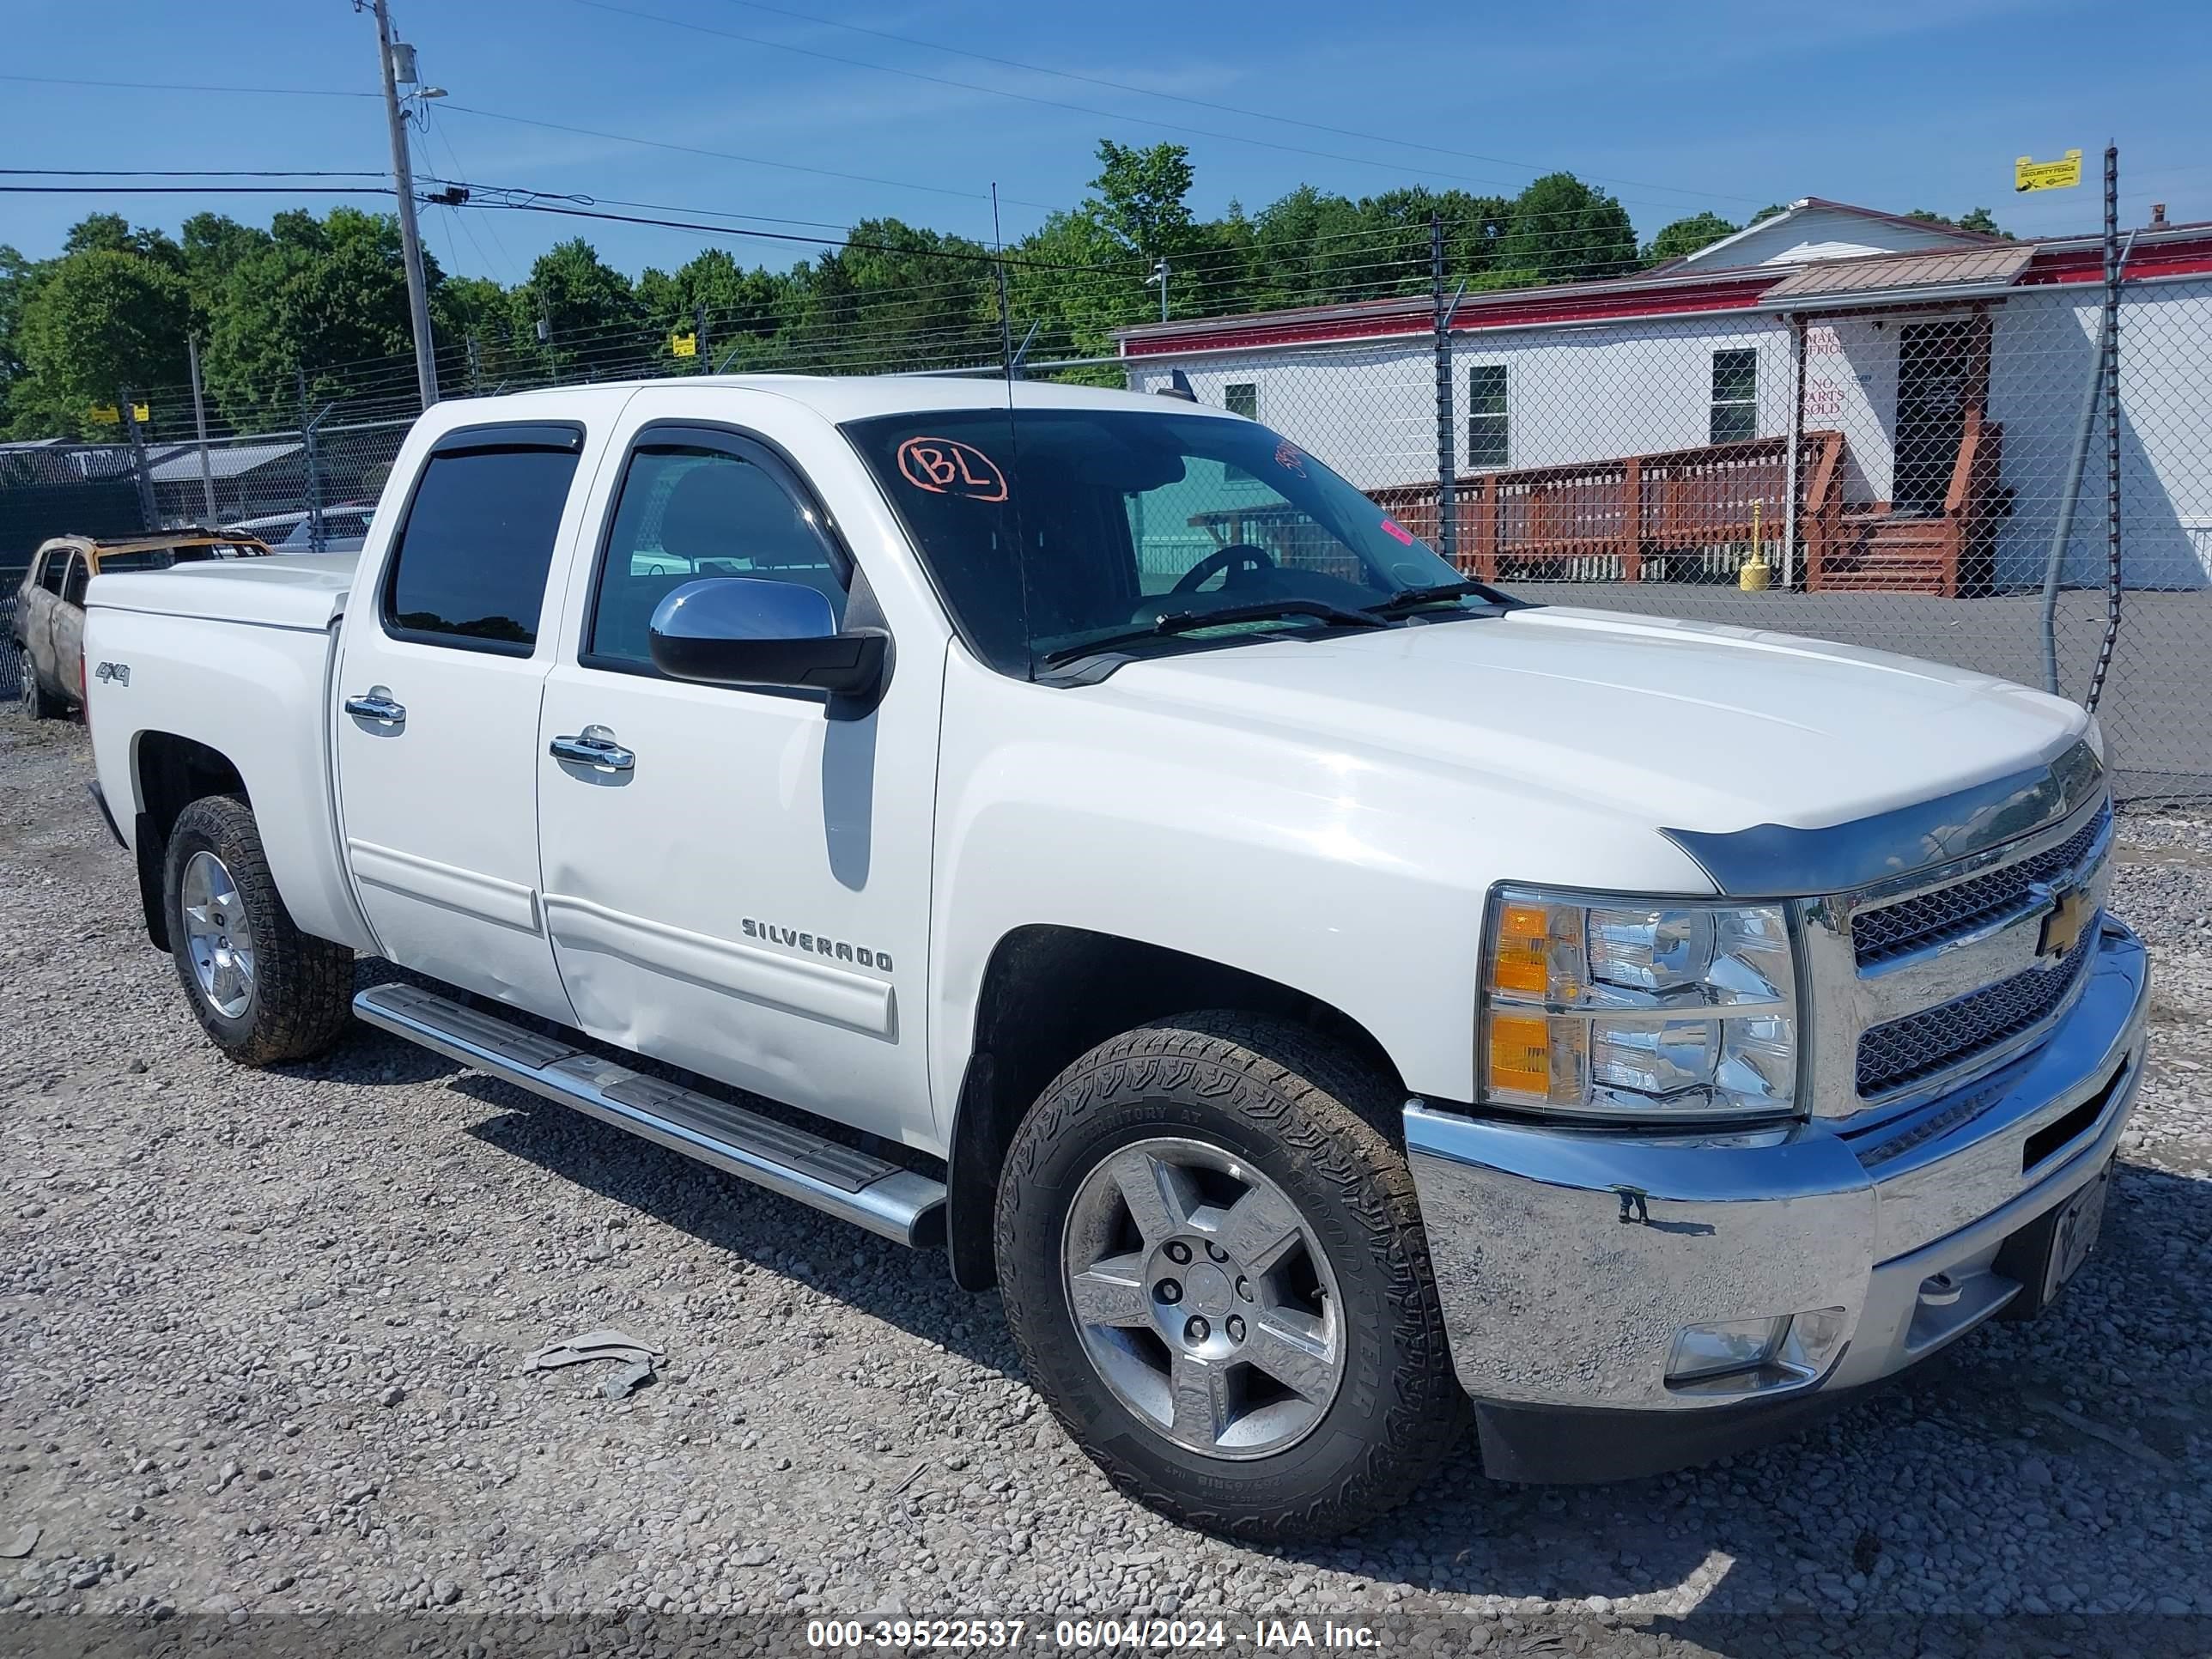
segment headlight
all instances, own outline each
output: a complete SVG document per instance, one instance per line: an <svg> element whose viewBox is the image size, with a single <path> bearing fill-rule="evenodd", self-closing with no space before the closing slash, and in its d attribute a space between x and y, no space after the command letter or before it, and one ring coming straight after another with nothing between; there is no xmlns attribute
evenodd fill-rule
<svg viewBox="0 0 2212 1659"><path fill-rule="evenodd" d="M1496 1103L1613 1119L1776 1115L1792 1111L1797 1066L1795 975L1787 919L1781 907L1589 897L1501 887L1488 907L1477 1062L1480 1098Z"/></svg>

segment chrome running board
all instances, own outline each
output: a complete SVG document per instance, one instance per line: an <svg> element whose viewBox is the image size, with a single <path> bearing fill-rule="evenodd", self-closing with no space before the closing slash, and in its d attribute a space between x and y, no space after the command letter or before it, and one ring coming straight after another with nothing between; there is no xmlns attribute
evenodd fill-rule
<svg viewBox="0 0 2212 1659"><path fill-rule="evenodd" d="M413 985L391 982L358 994L353 1011L367 1023L751 1182L909 1246L935 1246L945 1241L944 1183L867 1153L667 1080L650 1076Z"/></svg>

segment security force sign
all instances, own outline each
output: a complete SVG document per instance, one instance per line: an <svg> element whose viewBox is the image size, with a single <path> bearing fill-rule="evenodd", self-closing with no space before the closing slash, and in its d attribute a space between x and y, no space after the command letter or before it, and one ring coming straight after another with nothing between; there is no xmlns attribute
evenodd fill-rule
<svg viewBox="0 0 2212 1659"><path fill-rule="evenodd" d="M2015 163L2015 192L2025 192L2046 189L2078 186L2081 182L2082 152L2077 148L2065 152L2062 160L2039 162L2027 156L2017 157Z"/></svg>

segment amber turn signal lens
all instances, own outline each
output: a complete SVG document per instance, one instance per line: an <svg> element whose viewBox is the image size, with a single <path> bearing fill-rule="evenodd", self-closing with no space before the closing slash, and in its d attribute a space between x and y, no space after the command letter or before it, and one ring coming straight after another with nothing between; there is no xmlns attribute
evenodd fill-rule
<svg viewBox="0 0 2212 1659"><path fill-rule="evenodd" d="M1542 905L1507 904L1502 908L1493 962L1493 989L1541 998L1548 989L1549 908Z"/></svg>
<svg viewBox="0 0 2212 1659"><path fill-rule="evenodd" d="M1549 1022L1546 1018L1494 1014L1490 1020L1489 1038L1488 1085L1492 1088L1540 1097L1548 1096L1552 1082L1549 1046Z"/></svg>

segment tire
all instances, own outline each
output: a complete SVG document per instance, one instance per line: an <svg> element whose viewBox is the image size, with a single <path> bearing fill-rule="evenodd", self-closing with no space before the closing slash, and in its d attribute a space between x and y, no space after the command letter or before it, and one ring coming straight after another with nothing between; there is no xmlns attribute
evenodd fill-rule
<svg viewBox="0 0 2212 1659"><path fill-rule="evenodd" d="M67 702L46 690L39 678L28 646L20 647L21 704L33 720L57 720L64 717L67 711Z"/></svg>
<svg viewBox="0 0 2212 1659"><path fill-rule="evenodd" d="M1219 1011L1182 1016L1113 1037L1061 1072L1017 1129L999 1188L994 1237L1004 1303L1021 1360L1066 1432L1125 1495L1192 1526L1243 1539L1279 1541L1337 1536L1399 1505L1464 1435L1469 1409L1455 1376L1410 1171L1389 1131L1402 1103L1370 1067L1301 1026Z"/></svg>
<svg viewBox="0 0 2212 1659"><path fill-rule="evenodd" d="M328 1051L349 1028L352 983L351 951L299 931L288 914L269 870L253 815L245 802L233 796L210 796L191 802L179 817L168 837L164 866L163 901L173 962L188 1000L207 1036L231 1059L252 1066L312 1058Z"/></svg>

